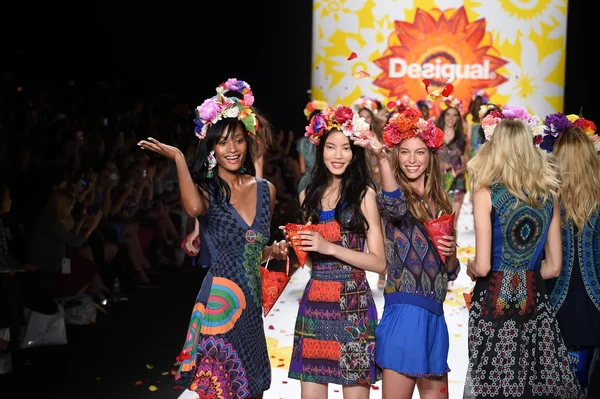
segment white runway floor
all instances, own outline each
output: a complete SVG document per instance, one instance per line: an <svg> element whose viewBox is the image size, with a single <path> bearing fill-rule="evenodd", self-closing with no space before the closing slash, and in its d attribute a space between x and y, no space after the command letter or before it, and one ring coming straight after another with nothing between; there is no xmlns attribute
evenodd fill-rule
<svg viewBox="0 0 600 399"><path fill-rule="evenodd" d="M465 273L467 258L474 255L474 236L471 204L467 195L459 217L458 232L458 242L459 250L458 254L462 267L462 271L456 281L450 284L444 307L450 338L450 349L448 361L451 371L449 375L449 399L457 399L462 398L463 388L467 365L467 325L468 315L462 294L471 290L473 284ZM272 367L272 382L270 390L264 393L264 399L293 399L300 398L300 382L287 377L293 341L293 332L298 303L309 277L309 268L303 268L296 271L286 289L279 300L265 319L265 330ZM377 274L368 272L368 276L380 317L383 309L383 292L377 288ZM342 398L342 390L340 385L329 385L329 398ZM381 382L371 387L370 398L375 399L381 398ZM412 398L419 398L416 388Z"/></svg>

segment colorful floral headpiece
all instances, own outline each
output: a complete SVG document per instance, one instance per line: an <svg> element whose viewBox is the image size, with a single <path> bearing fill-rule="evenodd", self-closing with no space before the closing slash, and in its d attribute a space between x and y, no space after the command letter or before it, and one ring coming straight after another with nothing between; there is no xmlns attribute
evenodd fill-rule
<svg viewBox="0 0 600 399"><path fill-rule="evenodd" d="M485 103L480 106L479 111L479 117L480 119L484 118L489 111L502 108L500 105L491 103Z"/></svg>
<svg viewBox="0 0 600 399"><path fill-rule="evenodd" d="M370 128L368 123L348 106L340 105L335 108L328 106L320 113L312 117L309 124L306 128L305 136L308 137L311 143L318 145L323 135L328 131L334 129L339 129L342 133L348 137L364 137Z"/></svg>
<svg viewBox="0 0 600 399"><path fill-rule="evenodd" d="M475 92L472 97L472 100L475 100L478 96L481 98L482 104L486 104L489 102L489 98L486 93L483 89L480 89Z"/></svg>
<svg viewBox="0 0 600 399"><path fill-rule="evenodd" d="M430 109L432 108L432 103L430 100L426 99L424 100L418 100L416 104L419 109L424 106L425 106Z"/></svg>
<svg viewBox="0 0 600 399"><path fill-rule="evenodd" d="M255 115L245 101L232 97L227 97L219 93L215 96L206 100L199 106L195 110L196 117L194 120L194 131L197 137L201 140L205 138L208 127L216 123L224 118L236 118L243 122L246 129L249 134L256 135L256 130L258 127L258 121Z"/></svg>
<svg viewBox="0 0 600 399"><path fill-rule="evenodd" d="M328 105L328 103L324 101L318 100L312 100L306 104L306 106L304 110L304 114L307 119L309 119L311 114L315 111L321 111L325 109Z"/></svg>
<svg viewBox="0 0 600 399"><path fill-rule="evenodd" d="M352 107L357 114L363 108L370 110L375 116L382 109L382 105L380 101L376 99L365 96L361 96L352 103Z"/></svg>
<svg viewBox="0 0 600 399"><path fill-rule="evenodd" d="M414 109L407 109L399 113L395 113L384 127L383 139L385 143L390 149L399 144L404 140L414 137L419 137L434 153L439 151L443 145L444 139L444 132L439 128L435 126L434 122L430 119L426 121L420 117L420 112Z"/></svg>
<svg viewBox="0 0 600 399"><path fill-rule="evenodd" d="M444 100L440 102L440 108L444 111L448 109L449 108L456 108L460 115L461 114L465 111L464 110L461 100L452 96L447 96Z"/></svg>
<svg viewBox="0 0 600 399"><path fill-rule="evenodd" d="M233 91L237 92L241 94L247 106L252 106L255 100L250 85L245 81L234 78L231 78L226 81L220 84L216 89L217 93L224 95L229 91Z"/></svg>
<svg viewBox="0 0 600 399"><path fill-rule="evenodd" d="M533 137L541 133L544 127L538 116L529 114L529 112L523 108L506 104L502 109L502 111L497 111L495 110L491 112L482 120L481 125L484 131L486 140L490 141L493 136L495 128L501 119L509 118L512 119L521 119L531 128Z"/></svg>
<svg viewBox="0 0 600 399"><path fill-rule="evenodd" d="M415 104L413 100L407 95L403 95L401 98L394 101L391 101L387 103L387 108L393 112L401 112L407 109L411 108L415 108Z"/></svg>
<svg viewBox="0 0 600 399"><path fill-rule="evenodd" d="M592 138L596 151L600 151L600 132L597 131L596 126L593 122L575 114L565 115L562 113L558 112L549 115L545 118L543 131L535 136L535 144L544 150L550 153L553 151L554 145L559 135L566 129L573 126L578 127L584 131L588 135Z"/></svg>

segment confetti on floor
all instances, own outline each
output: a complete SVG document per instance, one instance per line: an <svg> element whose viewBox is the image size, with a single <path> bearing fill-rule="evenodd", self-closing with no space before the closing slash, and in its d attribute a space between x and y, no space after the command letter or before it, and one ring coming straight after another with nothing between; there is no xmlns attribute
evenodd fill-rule
<svg viewBox="0 0 600 399"><path fill-rule="evenodd" d="M449 284L448 292L444 307L450 340L450 350L448 361L450 369L448 394L450 399L462 398L468 360L467 345L467 336L468 314L463 294L471 292L473 284L465 273L467 259L474 255L474 236L472 216L472 205L467 194L459 216L458 227L459 235L457 239L458 249L458 257L461 263L462 270L457 280ZM310 273L310 268L299 268L293 275L288 285L275 305L281 311L269 313L268 323L265 321L265 331L272 369L272 387L263 395L263 399L300 399L300 384L298 380L289 379L288 372L293 343L293 331L299 302ZM383 291L377 288L378 274L367 272L368 277L380 317L383 309ZM329 385L328 399L343 399L343 394L340 385ZM371 386L370 399L381 399L381 381ZM419 398L418 390L414 390L413 399Z"/></svg>

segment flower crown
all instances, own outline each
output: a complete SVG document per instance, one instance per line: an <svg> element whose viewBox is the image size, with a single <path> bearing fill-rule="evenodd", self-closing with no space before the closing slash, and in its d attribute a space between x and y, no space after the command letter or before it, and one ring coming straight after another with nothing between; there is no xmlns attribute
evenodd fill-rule
<svg viewBox="0 0 600 399"><path fill-rule="evenodd" d="M430 100L426 99L424 100L418 100L416 104L419 109L425 106L430 109L432 108L432 104Z"/></svg>
<svg viewBox="0 0 600 399"><path fill-rule="evenodd" d="M352 107L357 114L361 109L365 108L373 112L375 116L382 108L381 102L379 100L365 96L361 96L352 103Z"/></svg>
<svg viewBox="0 0 600 399"><path fill-rule="evenodd" d="M387 103L387 107L388 109L393 111L394 112L401 112L407 109L411 108L415 108L415 104L413 100L407 95L403 95L401 98L394 101L391 101Z"/></svg>
<svg viewBox="0 0 600 399"><path fill-rule="evenodd" d="M544 127L538 116L529 114L529 112L523 108L517 106L505 105L500 112L496 110L492 111L481 121L481 125L484 131L486 140L489 141L493 137L494 131L501 119L509 118L512 119L519 119L525 122L531 129L534 137L541 133Z"/></svg>
<svg viewBox="0 0 600 399"><path fill-rule="evenodd" d="M475 100L477 96L481 97L482 104L488 104L489 100L489 97L488 97L486 92L482 89L480 89L475 92L472 97L472 100Z"/></svg>
<svg viewBox="0 0 600 399"><path fill-rule="evenodd" d="M566 129L573 126L577 127L583 130L586 134L592 138L596 151L600 151L600 136L595 124L591 121L574 114L566 115L562 113L558 112L546 116L543 127L543 131L535 136L535 144L550 154L553 151L554 145L559 135Z"/></svg>
<svg viewBox="0 0 600 399"><path fill-rule="evenodd" d="M339 129L342 133L348 137L363 137L369 130L369 124L348 106L340 105L335 108L328 106L320 113L312 117L309 124L306 128L305 136L308 137L311 143L318 145L323 135L328 131L334 129Z"/></svg>
<svg viewBox="0 0 600 399"><path fill-rule="evenodd" d="M256 135L256 130L258 126L258 121L255 115L245 101L232 97L227 97L219 93L215 96L206 100L199 106L195 110L196 117L194 120L194 131L196 136L201 140L205 138L208 127L216 123L224 118L236 118L243 122L246 129L249 134Z"/></svg>
<svg viewBox="0 0 600 399"><path fill-rule="evenodd" d="M306 104L306 106L304 110L304 114L307 119L308 119L313 112L317 110L320 111L324 110L328 105L328 103L324 101L318 100L312 100Z"/></svg>
<svg viewBox="0 0 600 399"><path fill-rule="evenodd" d="M216 89L217 93L224 95L229 91L233 91L241 94L247 106L252 106L254 102L254 98L253 93L249 84L243 80L239 80L235 78L231 78L226 81L220 84Z"/></svg>
<svg viewBox="0 0 600 399"><path fill-rule="evenodd" d="M497 109L501 109L501 106L497 104L490 103L486 103L481 105L480 104L479 113L479 119L483 119L489 111Z"/></svg>
<svg viewBox="0 0 600 399"><path fill-rule="evenodd" d="M395 113L384 127L383 132L383 140L387 147L392 148L400 143L404 140L414 137L418 137L435 153L439 151L443 145L444 139L444 133L440 128L436 127L431 119L426 121L420 117L420 112L410 108L398 113Z"/></svg>
<svg viewBox="0 0 600 399"><path fill-rule="evenodd" d="M460 115L464 112L464 108L461 100L452 96L447 96L444 100L440 102L440 108L444 111L448 109L449 108L456 108Z"/></svg>

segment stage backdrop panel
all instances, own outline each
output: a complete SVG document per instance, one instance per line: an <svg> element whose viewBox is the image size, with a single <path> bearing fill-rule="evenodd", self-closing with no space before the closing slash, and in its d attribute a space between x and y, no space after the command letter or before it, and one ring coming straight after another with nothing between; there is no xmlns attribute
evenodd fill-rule
<svg viewBox="0 0 600 399"><path fill-rule="evenodd" d="M311 93L313 99L323 100L333 104L350 104L362 94L377 98L385 104L406 95L413 101L424 99L427 95L422 79L430 79L432 89L441 88L444 81L455 85L454 96L461 100L466 111L475 91L483 90L491 103L520 105L541 117L554 112L563 112L566 44L567 0L471 0L464 1L441 0L314 0L313 48ZM366 71L370 76L358 79L351 75L360 71ZM347 60L352 52L356 53L356 58Z"/></svg>

